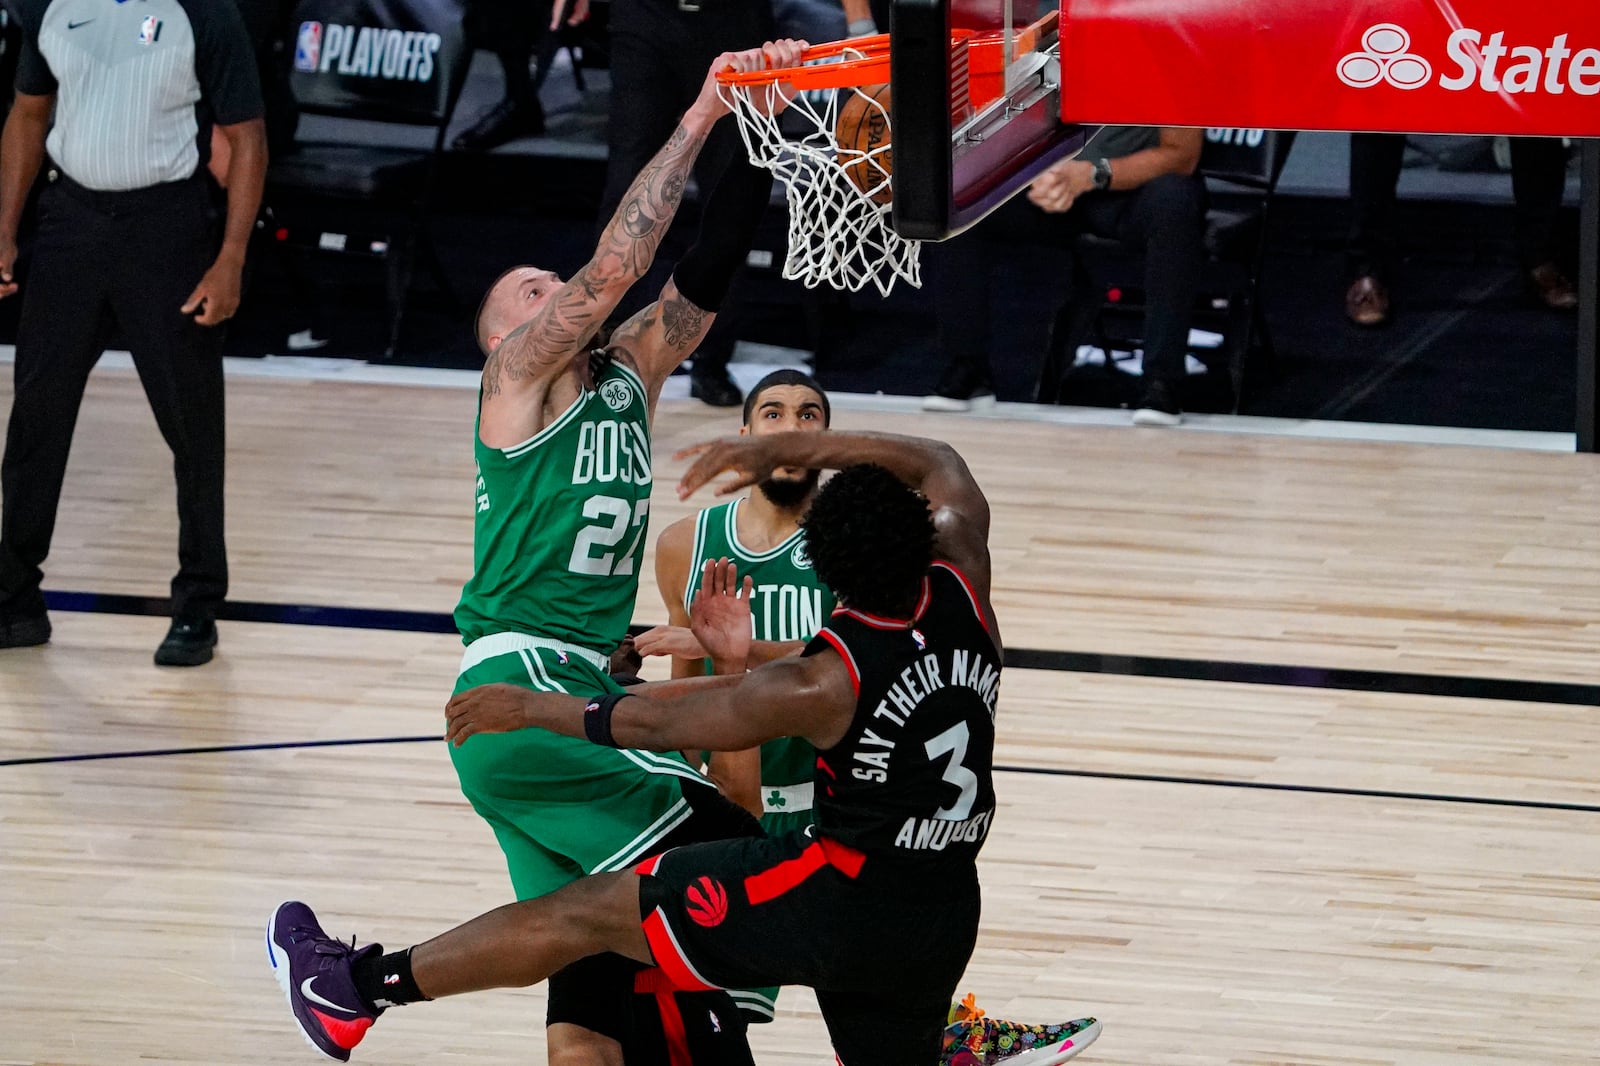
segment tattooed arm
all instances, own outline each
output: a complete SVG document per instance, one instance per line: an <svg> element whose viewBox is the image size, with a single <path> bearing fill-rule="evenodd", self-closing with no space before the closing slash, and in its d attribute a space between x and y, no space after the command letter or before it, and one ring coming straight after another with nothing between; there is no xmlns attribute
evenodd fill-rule
<svg viewBox="0 0 1600 1066"><path fill-rule="evenodd" d="M649 269L680 204L687 179L710 130L729 111L717 93L716 74L726 69L751 70L763 68L776 45L720 55L713 63L699 95L665 145L634 180L601 237L593 257L549 297L533 319L510 332L488 358L483 375L484 412L487 417L501 395L513 394L524 403L529 395L546 396L550 382L568 369L624 295ZM669 331L675 343L693 326L683 318L708 319L702 311L674 308L670 313L674 324Z"/></svg>
<svg viewBox="0 0 1600 1066"><path fill-rule="evenodd" d="M710 189L700 189L704 198L699 235L679 263L657 302L633 317L611 336L612 353L635 367L648 389L652 405L668 375L695 350L710 328L734 278L746 259L771 196L772 174L752 164L739 152ZM797 66L806 43L792 39L768 43L759 53L742 53L740 58L776 67Z"/></svg>
<svg viewBox="0 0 1600 1066"><path fill-rule="evenodd" d="M652 413L661 388L674 369L693 353L715 320L715 312L700 307L681 293L675 280L669 280L657 302L640 311L613 332L610 339L610 350L614 356L638 372L648 391L647 401Z"/></svg>
<svg viewBox="0 0 1600 1066"><path fill-rule="evenodd" d="M523 392L530 386L544 383L568 369L574 356L584 351L594 333L632 285L647 272L679 204L686 179L710 128L721 114L705 106L703 97L685 116L665 146L637 176L602 235L595 255L552 295L533 318L508 334L487 360L482 380L485 404L505 393Z"/></svg>

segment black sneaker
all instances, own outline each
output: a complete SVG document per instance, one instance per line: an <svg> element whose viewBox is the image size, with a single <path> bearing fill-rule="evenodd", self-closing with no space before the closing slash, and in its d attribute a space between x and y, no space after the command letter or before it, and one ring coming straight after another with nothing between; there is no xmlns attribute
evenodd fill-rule
<svg viewBox="0 0 1600 1066"><path fill-rule="evenodd" d="M1182 424L1182 414L1174 389L1164 381L1155 380L1148 382L1135 408L1132 420L1134 425L1172 427Z"/></svg>
<svg viewBox="0 0 1600 1066"><path fill-rule="evenodd" d="M954 361L947 367L934 392L923 399L922 406L924 411L961 413L977 409L993 408L997 400L985 369Z"/></svg>
<svg viewBox="0 0 1600 1066"><path fill-rule="evenodd" d="M196 666L205 664L212 660L218 637L215 622L208 618L174 618L166 636L156 651L154 657L155 664L161 666Z"/></svg>
<svg viewBox="0 0 1600 1066"><path fill-rule="evenodd" d="M523 137L543 135L545 128L545 118L542 106L536 98L530 101L515 101L504 98L453 140L451 146L454 151L473 152L486 151Z"/></svg>
<svg viewBox="0 0 1600 1066"><path fill-rule="evenodd" d="M36 614L14 614L0 607L0 649L29 647L43 645L50 640L52 629L47 613L42 611Z"/></svg>
<svg viewBox="0 0 1600 1066"><path fill-rule="evenodd" d="M382 951L381 945L371 944L359 949L327 936L309 907L295 900L281 904L269 920L266 937L268 954L275 976L291 1007L294 1017L308 1043L328 1058L344 1062L382 1012L367 1005L358 992L353 975L353 964Z"/></svg>
<svg viewBox="0 0 1600 1066"><path fill-rule="evenodd" d="M715 407L737 407L743 403L744 397L740 389L731 379L726 370L721 368L714 370L692 370L690 374L690 396Z"/></svg>

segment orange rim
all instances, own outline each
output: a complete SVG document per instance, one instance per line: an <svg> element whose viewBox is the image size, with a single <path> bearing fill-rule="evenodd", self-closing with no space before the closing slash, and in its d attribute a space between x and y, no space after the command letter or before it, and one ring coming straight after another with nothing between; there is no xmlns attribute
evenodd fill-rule
<svg viewBox="0 0 1600 1066"><path fill-rule="evenodd" d="M806 49L801 56L804 62L832 59L851 53L860 53L858 58L812 66L785 67L751 72L723 71L716 76L720 84L734 86L757 86L783 82L798 90L849 88L888 83L890 79L890 38L887 33L820 45ZM964 43L974 49L979 73L997 73L1003 67L1002 32L955 29L952 34L952 62ZM1013 48L1020 54L1036 50L1043 39L1055 32L1059 24L1059 12L1053 11L1022 30L1015 38Z"/></svg>
<svg viewBox="0 0 1600 1066"><path fill-rule="evenodd" d="M720 84L734 86L757 86L783 82L798 90L849 88L887 83L890 79L889 34L871 36L816 46L805 50L801 57L804 62L831 59L851 53L861 53L859 58L810 66L784 67L752 72L723 71L716 76ZM953 45L973 36L973 31L959 30L953 34Z"/></svg>
<svg viewBox="0 0 1600 1066"><path fill-rule="evenodd" d="M859 58L814 66L798 66L746 72L727 70L716 75L720 84L734 86L756 86L784 82L799 90L844 88L888 82L889 72L889 34L880 34L857 39L835 42L806 49L801 56L803 61L831 59L854 52L862 53Z"/></svg>

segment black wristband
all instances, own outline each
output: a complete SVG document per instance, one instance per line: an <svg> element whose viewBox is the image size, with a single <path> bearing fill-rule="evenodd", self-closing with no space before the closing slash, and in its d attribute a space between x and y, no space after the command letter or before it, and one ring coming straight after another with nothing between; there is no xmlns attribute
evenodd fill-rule
<svg viewBox="0 0 1600 1066"><path fill-rule="evenodd" d="M617 743L612 731L612 716L617 703L629 697L629 693L606 693L591 700L585 708L584 726L587 739L594 744L616 748L622 746Z"/></svg>

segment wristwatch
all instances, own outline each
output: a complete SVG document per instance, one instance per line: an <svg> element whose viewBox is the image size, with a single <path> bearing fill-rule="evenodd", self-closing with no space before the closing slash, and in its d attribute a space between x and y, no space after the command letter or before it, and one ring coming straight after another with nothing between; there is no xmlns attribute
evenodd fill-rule
<svg viewBox="0 0 1600 1066"><path fill-rule="evenodd" d="M1099 159L1093 163L1093 187L1098 190L1104 190L1109 188L1112 178L1112 169L1109 161L1105 159Z"/></svg>

